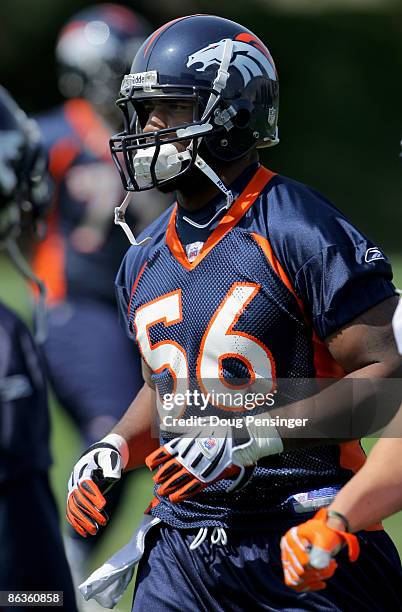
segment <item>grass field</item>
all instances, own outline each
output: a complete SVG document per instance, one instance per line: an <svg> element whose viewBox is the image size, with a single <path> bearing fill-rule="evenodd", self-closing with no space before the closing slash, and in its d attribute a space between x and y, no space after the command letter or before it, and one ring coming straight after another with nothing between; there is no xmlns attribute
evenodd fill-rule
<svg viewBox="0 0 402 612"><path fill-rule="evenodd" d="M152 490L150 474L144 470L139 470L130 474L130 481L126 496L119 510L114 516L102 542L93 559L93 569L99 565L121 546L127 542L131 535L150 499ZM52 427L52 448L54 463L51 476L54 490L60 510L62 528L65 528L64 513L67 481L73 464L80 453L79 441L72 425L65 413L52 400L51 405ZM30 321L30 302L28 292L24 283L5 257L0 256L0 300L7 304L20 314L26 320ZM385 521L386 528L394 540L402 556L402 512ZM402 284L402 257L392 257L396 284ZM122 611L129 611L133 584L131 585L118 607ZM365 440L364 445L367 451L371 448L374 440Z"/></svg>

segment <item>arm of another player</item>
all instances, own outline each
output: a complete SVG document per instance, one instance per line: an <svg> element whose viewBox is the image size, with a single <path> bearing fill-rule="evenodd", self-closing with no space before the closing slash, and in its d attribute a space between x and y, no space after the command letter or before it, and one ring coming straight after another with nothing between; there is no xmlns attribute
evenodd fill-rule
<svg viewBox="0 0 402 612"><path fill-rule="evenodd" d="M381 438L374 446L364 466L341 490L329 508L341 514L347 518L351 532L358 531L376 523L402 509L402 464L400 460L402 453L402 407L398 412L384 432ZM402 354L402 300L400 300L394 314L392 322L394 336L399 353Z"/></svg>
<svg viewBox="0 0 402 612"><path fill-rule="evenodd" d="M107 436L87 449L75 465L69 480L66 515L67 519L76 531L83 537L96 534L100 526L105 526L108 520L105 510L106 500L104 495L109 488L120 479L122 472L138 467L144 464L145 457L159 445L157 438L152 437L152 427L154 420L155 392L145 383L120 421Z"/></svg>
<svg viewBox="0 0 402 612"><path fill-rule="evenodd" d="M359 547L357 538L350 533L362 530L376 523L402 509L402 465L400 461L402 450L402 438L382 438L377 442L361 470L342 488L329 508L321 510L310 520L290 529L283 537L281 543L281 552L285 583L299 591L325 589L325 581L333 575L337 566L334 557L346 543L349 548L349 557L352 561L357 559ZM399 432L402 424L402 411L401 409L390 427L394 432L397 427L395 420L399 419Z"/></svg>
<svg viewBox="0 0 402 612"><path fill-rule="evenodd" d="M395 417L388 425L381 438L374 446L365 464L361 469L341 490L329 508L341 514L348 520L350 531L355 532L366 528L371 525L376 523L402 509L402 464L400 460L402 453L402 406ZM402 300L400 299L392 320L393 333L399 354L402 354Z"/></svg>
<svg viewBox="0 0 402 612"><path fill-rule="evenodd" d="M365 465L357 473L341 490L329 508L347 517L351 532L356 532L375 524L402 509L402 463L400 459L402 455L402 438L387 438L383 437L377 442L370 453ZM402 410L395 418L400 420L399 430L401 433Z"/></svg>
<svg viewBox="0 0 402 612"><path fill-rule="evenodd" d="M261 426L253 425L247 427L247 433L239 443L235 440L234 432L229 428L222 436L222 427L217 434L201 434L196 438L176 438L147 457L146 464L151 470L161 466L154 478L155 482L161 485L157 493L168 496L172 502L178 502L196 494L215 480L236 474L237 478L231 490L243 485L248 474L244 467L253 465L263 457L294 449L323 443L323 437L309 437L309 431L322 431L329 430L325 423L349 421L351 416L351 403L350 386L344 381L350 379L364 379L371 381L391 377L402 376L402 367L393 336L391 322L398 298L394 296L376 305L345 326L327 340L327 345L332 355L348 374L341 380L314 396L277 409L273 408L264 416L272 418L276 416L303 420L308 424L303 430L303 439L296 435L291 438L292 431L284 427ZM369 394L375 392L366 385L360 395L359 399L353 407L355 417L361 412L364 420ZM338 443L342 439L326 436L325 443ZM393 408L394 414L398 407L399 399Z"/></svg>
<svg viewBox="0 0 402 612"><path fill-rule="evenodd" d="M365 464L341 490L327 510L313 519L289 530L282 539L281 544L282 559L285 583L297 590L317 590L325 587L325 580L332 576L336 569L336 563L333 558L344 544L343 531L357 532L374 524L402 509L402 465L400 461L402 450L402 407L384 432L382 437L374 446ZM393 330L399 352L402 352L402 300L393 315Z"/></svg>

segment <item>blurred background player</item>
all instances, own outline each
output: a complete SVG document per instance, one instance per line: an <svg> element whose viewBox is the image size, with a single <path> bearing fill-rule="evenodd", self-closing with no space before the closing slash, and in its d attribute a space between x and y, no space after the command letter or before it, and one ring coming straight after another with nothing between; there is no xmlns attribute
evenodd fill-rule
<svg viewBox="0 0 402 612"><path fill-rule="evenodd" d="M56 185L54 205L50 215L48 237L37 250L34 261L34 269L47 285L50 304L48 338L44 348L51 384L59 401L68 412L79 429L85 447L104 435L120 417L141 383L140 369L137 365L134 343L128 341L118 324L114 291L114 279L128 243L121 230L113 224L113 208L123 200L121 182L109 152L109 137L118 126L118 112L114 104L122 77L149 30L147 23L127 8L111 4L98 4L73 16L62 29L56 47L56 56L59 68L59 89L68 99L65 103L38 118L45 145L49 154L49 167ZM95 542L67 538L67 552L72 568L81 580L80 569ZM162 197L146 195L139 199L137 210L142 217L131 217L134 226L145 223L161 208ZM120 494L119 489L109 500L114 505Z"/></svg>
<svg viewBox="0 0 402 612"><path fill-rule="evenodd" d="M47 401L47 391L42 360L34 341L26 326L11 310L0 304L0 570L0 591L64 591L64 609L74 612L76 608L72 581L64 551L55 502L49 485L48 472L51 462L49 447L49 417ZM0 247L7 249L11 258L26 276L32 276L16 242L21 229L24 215L28 215L37 230L49 203L50 192L46 168L46 157L40 143L39 132L34 122L30 121L4 89L0 87ZM14 610L15 606L4 605L1 610Z"/></svg>

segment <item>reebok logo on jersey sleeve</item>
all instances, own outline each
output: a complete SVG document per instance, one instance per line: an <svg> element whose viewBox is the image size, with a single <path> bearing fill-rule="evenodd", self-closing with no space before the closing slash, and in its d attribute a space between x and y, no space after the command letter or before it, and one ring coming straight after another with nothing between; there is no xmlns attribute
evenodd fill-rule
<svg viewBox="0 0 402 612"><path fill-rule="evenodd" d="M380 259L385 260L385 258L381 251L376 247L372 247L368 249L367 250L365 256L365 262L369 263Z"/></svg>

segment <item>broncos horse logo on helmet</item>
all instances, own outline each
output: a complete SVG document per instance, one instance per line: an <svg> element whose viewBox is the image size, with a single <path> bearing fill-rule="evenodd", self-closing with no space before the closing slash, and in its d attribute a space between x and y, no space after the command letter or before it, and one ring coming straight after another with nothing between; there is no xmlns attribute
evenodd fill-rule
<svg viewBox="0 0 402 612"><path fill-rule="evenodd" d="M243 76L244 87L249 83L252 77L264 76L264 70L273 81L278 80L274 66L263 49L254 46L246 42L235 40L233 44L232 58L230 63L230 67L234 67ZM196 71L204 71L210 66L214 64L220 64L222 60L224 47L227 39L223 39L218 42L213 43L195 52L188 58L187 67L191 67L195 64L202 64L201 68L196 68Z"/></svg>

